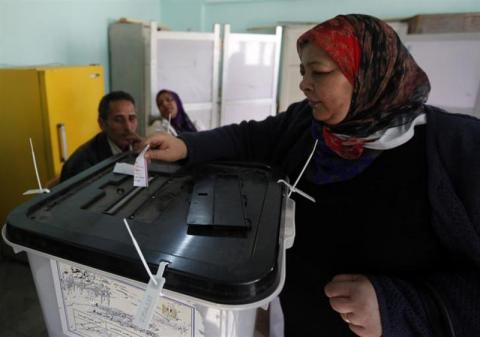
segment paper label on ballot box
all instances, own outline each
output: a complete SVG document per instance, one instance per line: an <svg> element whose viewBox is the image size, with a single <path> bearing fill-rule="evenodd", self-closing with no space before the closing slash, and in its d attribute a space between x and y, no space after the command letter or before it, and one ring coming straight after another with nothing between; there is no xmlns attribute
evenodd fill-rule
<svg viewBox="0 0 480 337"><path fill-rule="evenodd" d="M102 337L107 336L130 337L195 337L195 308L189 305L164 296L160 297L154 310L153 317L147 330L138 328L133 322L135 314L144 294L144 289L139 288L99 273L73 266L62 262L52 261L52 268L58 303L61 310L62 325L65 334L74 337Z"/></svg>

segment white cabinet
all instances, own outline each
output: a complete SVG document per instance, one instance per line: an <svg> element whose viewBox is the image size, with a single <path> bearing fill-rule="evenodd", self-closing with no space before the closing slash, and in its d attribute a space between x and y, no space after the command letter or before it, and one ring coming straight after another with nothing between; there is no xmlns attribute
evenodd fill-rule
<svg viewBox="0 0 480 337"><path fill-rule="evenodd" d="M450 112L469 114L480 117L480 33L452 33L450 34L409 34L404 36L404 43L414 57L419 66L427 73L431 84L431 91L427 103L440 107Z"/></svg>

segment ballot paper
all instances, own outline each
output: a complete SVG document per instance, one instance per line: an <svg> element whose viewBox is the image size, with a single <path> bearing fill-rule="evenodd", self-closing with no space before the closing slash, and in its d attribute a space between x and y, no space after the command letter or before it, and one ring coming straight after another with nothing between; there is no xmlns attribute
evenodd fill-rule
<svg viewBox="0 0 480 337"><path fill-rule="evenodd" d="M117 162L114 167L113 172L114 173L128 175L134 176L134 165L127 163L121 162Z"/></svg>
<svg viewBox="0 0 480 337"><path fill-rule="evenodd" d="M148 152L149 146L150 145L146 145L146 147L140 153L137 157L135 161L134 168L134 180L133 185L137 187L148 187L149 178L148 177L148 170L147 161L145 158L145 154L147 150Z"/></svg>

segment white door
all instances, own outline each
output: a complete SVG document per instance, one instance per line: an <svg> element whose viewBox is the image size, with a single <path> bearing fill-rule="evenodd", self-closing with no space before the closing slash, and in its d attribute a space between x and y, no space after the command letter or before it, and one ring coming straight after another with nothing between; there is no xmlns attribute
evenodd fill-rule
<svg viewBox="0 0 480 337"><path fill-rule="evenodd" d="M248 34L230 33L230 26L225 24L223 46L223 62L221 92L221 102L220 125L225 125L233 123L238 123L244 120L261 120L271 115L275 115L277 111L277 88L281 42L282 27L277 27L276 34Z"/></svg>
<svg viewBox="0 0 480 337"><path fill-rule="evenodd" d="M156 93L162 89L168 89L177 93L184 104L185 110L191 119L197 121L206 128L211 128L218 125L218 79L220 47L220 26L215 24L213 33L159 31L152 36L151 61L150 60L151 87L150 92L151 114L155 116L159 114L155 101Z"/></svg>

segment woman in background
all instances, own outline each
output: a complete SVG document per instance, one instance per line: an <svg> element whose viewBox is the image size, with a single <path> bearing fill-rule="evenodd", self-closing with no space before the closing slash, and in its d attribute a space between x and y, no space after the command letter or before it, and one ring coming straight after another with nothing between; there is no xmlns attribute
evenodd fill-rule
<svg viewBox="0 0 480 337"><path fill-rule="evenodd" d="M158 92L156 98L156 103L160 114L158 122L154 119L151 121L151 125L148 133L150 134L156 131L165 132L169 133L175 136L183 132L195 132L199 130L199 125L191 121L184 109L182 102L177 94L171 90L163 89Z"/></svg>

